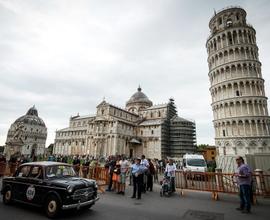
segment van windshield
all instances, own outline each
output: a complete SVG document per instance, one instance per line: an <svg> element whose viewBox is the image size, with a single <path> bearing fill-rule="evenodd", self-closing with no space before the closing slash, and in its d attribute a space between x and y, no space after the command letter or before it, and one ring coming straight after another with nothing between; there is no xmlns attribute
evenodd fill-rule
<svg viewBox="0 0 270 220"><path fill-rule="evenodd" d="M187 161L187 165L191 166L204 167L206 166L206 164L204 160L202 159L188 159Z"/></svg>

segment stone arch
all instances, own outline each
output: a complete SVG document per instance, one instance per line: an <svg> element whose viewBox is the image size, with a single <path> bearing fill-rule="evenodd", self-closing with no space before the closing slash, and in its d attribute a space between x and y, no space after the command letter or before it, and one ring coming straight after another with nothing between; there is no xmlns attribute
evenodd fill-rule
<svg viewBox="0 0 270 220"><path fill-rule="evenodd" d="M235 145L239 148L243 148L245 145L243 141L239 140L240 141L236 141Z"/></svg>
<svg viewBox="0 0 270 220"><path fill-rule="evenodd" d="M257 141L253 140L249 142L249 146L253 148L255 148L257 145L258 147L258 145Z"/></svg>

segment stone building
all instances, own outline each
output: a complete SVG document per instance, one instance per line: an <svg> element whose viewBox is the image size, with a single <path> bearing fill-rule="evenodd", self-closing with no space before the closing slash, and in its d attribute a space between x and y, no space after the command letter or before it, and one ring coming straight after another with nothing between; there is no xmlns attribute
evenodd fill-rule
<svg viewBox="0 0 270 220"><path fill-rule="evenodd" d="M97 107L96 115L76 116L70 118L69 127L56 131L54 154L71 155L79 154L81 155L104 156L123 154L132 157L138 156L145 154L147 157L160 159L169 156L179 156L187 152L194 152L196 139L195 128L195 123L184 119L180 119L177 114L173 99L170 99L168 103L159 105L154 105L142 91L140 86L137 91L126 103L126 109L117 107L108 103L104 99ZM183 130L188 130L187 134L184 138L189 139L186 143L180 141ZM176 122L181 124L181 120L184 123L180 126L171 127L172 123ZM170 136L171 130L174 130L175 134Z"/></svg>
<svg viewBox="0 0 270 220"><path fill-rule="evenodd" d="M5 149L5 153L9 159L13 155L23 155L31 157L44 154L45 147L47 135L47 129L45 124L43 120L38 116L37 108L33 107L28 110L26 114L18 118L10 127L7 137Z"/></svg>
<svg viewBox="0 0 270 220"><path fill-rule="evenodd" d="M212 107L214 119L215 137L215 143L218 148L219 156L219 162L226 164L226 158L235 155L260 154L270 153L270 138L269 127L270 119L268 113L267 102L262 75L258 52L258 47L256 43L256 32L254 28L246 22L246 11L239 7L230 7L220 11L213 16L209 23L210 35L206 42L206 46L208 54L209 76L211 85L210 90L212 98Z"/></svg>
<svg viewBox="0 0 270 220"><path fill-rule="evenodd" d="M197 152L203 155L207 163L210 163L215 161L216 157L216 147L214 146L207 146L203 148L198 150Z"/></svg>

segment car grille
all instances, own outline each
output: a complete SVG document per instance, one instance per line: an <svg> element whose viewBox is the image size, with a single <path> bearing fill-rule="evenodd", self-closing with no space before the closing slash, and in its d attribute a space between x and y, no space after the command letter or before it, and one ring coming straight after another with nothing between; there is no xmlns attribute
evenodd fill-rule
<svg viewBox="0 0 270 220"><path fill-rule="evenodd" d="M86 200L94 194L94 190L93 187L89 187L89 188L80 189L76 190L72 196L73 199L76 200Z"/></svg>

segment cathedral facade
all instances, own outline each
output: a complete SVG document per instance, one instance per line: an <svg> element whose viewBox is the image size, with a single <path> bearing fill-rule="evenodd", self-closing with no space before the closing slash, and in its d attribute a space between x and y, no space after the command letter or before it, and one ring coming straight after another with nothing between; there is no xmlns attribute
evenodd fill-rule
<svg viewBox="0 0 270 220"><path fill-rule="evenodd" d="M97 107L96 115L77 116L71 117L69 123L69 127L56 131L54 154L69 155L91 155L96 157L100 156L119 155L124 154L130 157L135 157L144 154L150 158L156 158L160 159L168 156L173 157L179 157L185 153L193 153L196 149L195 145L196 141L195 122L178 117L173 98L168 103L159 105L154 105L142 91L140 86L137 91L126 103L125 109L117 107L108 103L104 99Z"/></svg>

